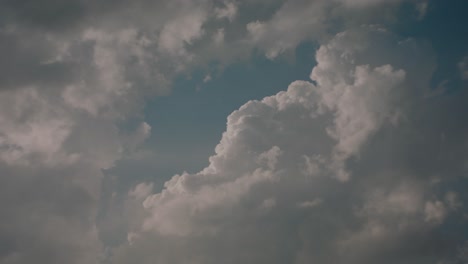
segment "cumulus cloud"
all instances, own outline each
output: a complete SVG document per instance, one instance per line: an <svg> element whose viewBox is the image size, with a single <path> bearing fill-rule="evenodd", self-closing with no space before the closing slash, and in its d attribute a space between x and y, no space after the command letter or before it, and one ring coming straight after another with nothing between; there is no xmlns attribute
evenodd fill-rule
<svg viewBox="0 0 468 264"><path fill-rule="evenodd" d="M102 245L96 219L104 170L111 168L123 157L132 155L150 134L151 128L145 121L135 124L146 97L168 93L170 80L190 58L185 45L202 35L201 25L207 17L203 4L197 5L201 12L193 12L190 3L181 1L182 5L173 6L168 2L154 4L144 1L128 3L116 3L110 8L90 1L73 1L66 3L51 1L7 1L1 4L0 51L3 59L0 65L0 162L2 193L2 209L5 216L0 222L0 263L98 263L103 258L106 246ZM156 10L168 15L162 20L147 21L148 16L139 15Z"/></svg>
<svg viewBox="0 0 468 264"><path fill-rule="evenodd" d="M182 1L102 1L8 0L1 3L0 12L0 192L2 216L0 223L0 263L153 263L157 262L194 263L344 263L373 263L391 255L387 262L424 262L453 252L454 244L424 244L424 239L442 236L438 228L462 211L464 197L454 190L433 191L450 179L453 184L466 169L465 126L462 117L464 106L464 97L431 99L432 108L419 96L428 85L434 65L432 52L426 44L411 39L403 40L379 27L364 27L339 34L327 42L328 34L336 32L331 21L344 25L380 21L380 9L387 11L403 1L300 1ZM287 90L259 101L250 101L229 116L226 131L205 169L196 174L182 173L167 181L163 189L149 181L125 189L126 199L118 196L119 189L103 180L104 174L123 158L138 158L139 149L154 129L142 119L141 112L148 98L169 93L173 77L213 62L229 63L247 57L257 49L271 59L293 50L308 39L323 42L316 55L318 64L311 73L311 81L294 81ZM103 217L98 207L107 202L103 197L108 193L111 198L108 206L122 206L122 213ZM114 225L124 229L128 244L119 245L118 234L112 234ZM375 14L358 19L349 19L347 12ZM426 258L420 257L434 247L439 249Z"/></svg>
<svg viewBox="0 0 468 264"><path fill-rule="evenodd" d="M400 0L345 0L323 1L289 0L284 2L276 12L269 19L252 21L248 23L246 27L248 34L247 40L265 53L266 57L273 59L284 53L292 51L301 43L305 41L320 41L328 39L331 33L336 33L337 24L343 24L346 29L347 26L374 23L378 24L385 23L392 23L395 19L394 15L398 9L400 3L405 2ZM420 17L424 16L425 10L420 10L425 1L409 1L420 13Z"/></svg>
<svg viewBox="0 0 468 264"><path fill-rule="evenodd" d="M274 15L269 21L254 21L247 24L247 31L252 42L257 46L265 50L265 54L268 58L272 59L284 52L293 49L302 41L312 36L317 37L324 33L327 26L327 3L323 1L292 1L287 1Z"/></svg>
<svg viewBox="0 0 468 264"><path fill-rule="evenodd" d="M207 167L196 174L183 173L166 182L163 190L145 198L140 209L145 216L131 230L131 245L123 245L115 249L113 261L118 264L133 261L140 263L160 262L227 263L435 263L455 254L455 248L464 238L458 237L446 245L441 231L446 219L455 216L446 208L454 206L455 196L448 193L443 203L444 195L437 192L441 185L461 181L467 154L465 132L468 127L459 123L460 116L450 116L451 107L465 105L456 98L437 98L435 103L445 110L435 116L425 100L424 93L429 84L434 66L433 51L423 42L401 38L379 27L366 26L340 33L319 48L316 54L317 66L312 70L311 81L295 81L285 91L258 101L250 101L229 116L226 129ZM451 135L450 142L435 142L445 128ZM460 153L454 161L442 158L443 153Z"/></svg>

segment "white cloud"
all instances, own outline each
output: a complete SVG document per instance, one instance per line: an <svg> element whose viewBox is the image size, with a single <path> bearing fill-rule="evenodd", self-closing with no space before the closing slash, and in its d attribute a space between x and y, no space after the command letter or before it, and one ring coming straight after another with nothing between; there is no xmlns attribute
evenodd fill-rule
<svg viewBox="0 0 468 264"><path fill-rule="evenodd" d="M327 15L326 10L326 3L321 1L300 1L292 0L285 3L274 15L269 21L255 21L247 24L247 30L251 41L257 46L265 50L265 54L268 58L273 59L284 52L295 48L299 43L311 37L319 37L323 32L326 27L326 20Z"/></svg>
<svg viewBox="0 0 468 264"><path fill-rule="evenodd" d="M185 12L180 12L175 18L168 21L164 26L159 36L158 44L159 49L170 54L170 55L178 57L186 57L191 55L187 53L185 46L190 44L195 40L201 37L204 33L202 26L208 17L207 16L207 10L194 4L184 4L182 10Z"/></svg>
<svg viewBox="0 0 468 264"><path fill-rule="evenodd" d="M62 97L71 107L83 110L94 116L105 116L111 118L121 118L138 109L139 97L150 93L146 89L148 83L153 83L160 94L166 89L167 81L156 68L152 68L155 58L154 50L155 46L154 40L150 40L146 35L133 28L127 28L112 33L95 29L87 29L80 37L81 45L93 44L90 56L89 69L84 68L82 73L88 76L66 86L62 93ZM80 54L76 56L84 56Z"/></svg>
<svg viewBox="0 0 468 264"><path fill-rule="evenodd" d="M124 263L130 260L144 263L173 261L182 262L189 259L194 263L217 263L222 260L228 263L405 263L424 263L445 257L444 251L436 252L430 258L426 258L426 241L444 222L449 213L436 196L425 172L415 163L408 163L406 155L401 155L399 151L408 151L409 156L422 156L426 164L437 163L431 153L426 156L416 149L408 149L405 143L408 136L410 141L420 139L417 131L429 135L432 131L422 129L418 124L419 113L407 104L416 98L422 98L424 89L431 77L433 64L431 52L424 45L413 40L402 40L379 27L362 27L339 34L317 51L317 65L310 76L316 82L295 81L285 91L258 101L250 101L229 116L226 129L207 167L198 173L177 175L166 182L163 191L148 196L143 203L143 211L148 215L129 232L138 234L130 246L123 245L115 250L114 263ZM416 60L408 64L405 54L412 53L416 47L421 52L410 58ZM429 136L421 142L422 146L433 143ZM393 116L397 114L407 116L402 122ZM413 63L425 65L421 68L411 68ZM409 243L417 245L408 249ZM349 175L343 179L342 173Z"/></svg>
<svg viewBox="0 0 468 264"><path fill-rule="evenodd" d="M318 77L316 70L321 71L319 67L315 68L312 76L321 85L329 85L321 94L325 106L336 111L336 118L332 127L327 131L339 141L335 149L335 155L338 162L351 156L357 154L361 146L366 142L370 135L380 128L382 124L397 113L398 108L391 105L393 102L390 92L397 89L405 79L405 72L402 70L393 70L392 66L388 65L384 65L371 70L366 66L357 66L354 71L353 77L354 83L346 85L346 81L340 80L336 85L329 79L323 80L322 76ZM338 176L341 180L347 180L349 176L345 172L341 172ZM390 98L383 103L380 98Z"/></svg>
<svg viewBox="0 0 468 264"><path fill-rule="evenodd" d="M29 87L18 91L2 91L0 96L2 111L0 115L0 144L2 151L0 155L1 160L9 164L22 164L26 165L36 158L38 158L46 164L53 165L62 162L66 163L73 160L73 155L66 155L61 151L64 143L70 134L74 124L73 120L68 119L67 113L62 109L55 107L54 102L47 101L47 98L43 98L37 88Z"/></svg>
<svg viewBox="0 0 468 264"><path fill-rule="evenodd" d="M203 78L203 82L206 83L210 82L212 79L211 75L209 74L208 74Z"/></svg>
<svg viewBox="0 0 468 264"><path fill-rule="evenodd" d="M152 193L153 187L154 187L152 183L139 183L134 189L129 192L129 196L136 199L141 200L147 197Z"/></svg>
<svg viewBox="0 0 468 264"><path fill-rule="evenodd" d="M441 224L446 216L446 209L444 204L440 201L436 201L434 202L426 202L425 207L425 221L429 222L433 222L437 224Z"/></svg>
<svg viewBox="0 0 468 264"><path fill-rule="evenodd" d="M258 164L266 166L266 168L271 169L269 170L274 170L278 161L278 159L281 154L281 150L278 146L273 146L271 149L260 154L257 159Z"/></svg>
<svg viewBox="0 0 468 264"><path fill-rule="evenodd" d="M337 29L342 30L337 24L344 23L344 29L358 25L367 24L385 24L395 20L394 14L402 2L409 2L415 5L418 9L425 1L383 0L334 0L330 1L318 0L314 1L298 0L289 0L284 2L272 16L265 20L261 20L251 21L246 27L248 34L247 41L253 44L253 46L262 50L267 58L273 59L284 53L291 52L301 43L308 41L314 41L323 42L330 38L330 32L335 33ZM421 9L420 16L423 16Z"/></svg>
<svg viewBox="0 0 468 264"><path fill-rule="evenodd" d="M316 199L309 201L305 201L298 203L298 207L303 208L313 208L320 205L323 201L322 200L317 198L318 199Z"/></svg>
<svg viewBox="0 0 468 264"><path fill-rule="evenodd" d="M3 25L0 29L0 138L0 203L3 217L0 223L0 263L98 263L104 251L100 239L106 228L115 224L126 226L129 244L113 249L115 263L241 263L339 263L350 258L349 263L378 262L361 249L374 245L371 252L391 252L403 259L406 251L396 245L416 232L415 245L431 230L462 205L454 195L447 195L444 200L428 194L432 188L424 184L429 174L458 172L459 159L443 157L462 157L460 134L456 134L441 145L440 161L430 148L421 155L405 148L415 141L430 146L433 127L422 121L423 127L407 125L408 134L396 132L403 120L420 120L418 115L406 118L409 103L428 82L434 65L428 48L415 40L402 40L377 27L367 27L341 34L322 46L317 55L318 64L311 76L314 82L299 81L292 83L287 90L259 101L250 101L229 116L227 128L208 167L198 173L175 175L158 194L156 183L142 183L124 191L128 196L123 202L124 213L97 227L99 199L110 186L102 186L103 174L125 156L138 157L138 149L150 135L151 127L140 117L146 98L167 93L173 77L198 65L220 60L223 64L238 61L258 48L271 59L288 52L307 40L326 40L331 20L347 20L344 9L360 10L377 4L366 1L341 5L339 1L247 1L243 2L183 1L118 1L109 7L95 1L72 1L65 3L45 1L4 2L0 11ZM249 15L260 5L265 12L260 19ZM375 188L379 190L380 204L368 199ZM448 114L436 114L434 124L450 119ZM347 241L359 241L342 252L335 245L345 245ZM394 138L381 136L387 129L398 134ZM420 155L430 169L418 168ZM119 203L115 190L111 190L112 202ZM408 223L404 228L395 224L395 219ZM397 167L390 178L382 176ZM412 225L416 220L422 222L419 229ZM408 156L416 159L416 165L410 164ZM465 130L448 127L464 135Z"/></svg>
<svg viewBox="0 0 468 264"><path fill-rule="evenodd" d="M215 8L214 10L215 14L218 19L222 19L225 18L232 22L237 14L238 10L237 4L234 2L229 2L227 1L222 4L225 5L221 8Z"/></svg>
<svg viewBox="0 0 468 264"><path fill-rule="evenodd" d="M133 155L150 134L151 127L143 120L133 129L131 124L134 118L138 120L147 97L168 93L170 78L186 67L192 56L186 47L203 35L203 27L211 7L200 2L196 5L185 1L162 1L154 4L144 1L134 1L123 8L118 2L104 11L95 2L71 1L66 7L51 0L39 3L26 2L20 6L14 3L2 3L1 13L9 13L2 22L10 26L0 28L0 52L4 59L0 66L2 70L0 85L0 158L3 213L10 215L0 220L0 238L3 249L0 253L0 263L98 263L103 251L95 221L99 204L103 171L112 168L121 157ZM140 186L134 193L145 197L148 190ZM70 7L70 16L61 16Z"/></svg>

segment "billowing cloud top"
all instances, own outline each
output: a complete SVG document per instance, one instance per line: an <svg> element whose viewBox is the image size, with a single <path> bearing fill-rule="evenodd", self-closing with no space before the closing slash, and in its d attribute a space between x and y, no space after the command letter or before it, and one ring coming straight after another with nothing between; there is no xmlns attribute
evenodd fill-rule
<svg viewBox="0 0 468 264"><path fill-rule="evenodd" d="M161 193L140 196L146 215L131 235L130 246L121 248L116 258L117 263L129 263L132 259L142 263L174 261L180 263L189 259L194 263L415 263L427 263L452 252L464 237L453 237L453 242L443 242L444 222L453 217L459 217L462 205L459 194L449 188L441 190L441 185L457 180L457 175L465 173L466 141L466 126L457 125L460 131L447 132L445 127L462 121L457 117L430 115L435 103L449 111L452 106L433 101L430 106L422 102L434 67L433 56L428 46L411 39L403 40L377 26L364 26L341 33L319 48L316 55L317 65L312 71L311 82L295 81L285 91L258 101L250 101L228 117L227 128L208 167L198 173L177 175L167 182ZM460 153L455 160L447 160L448 151ZM430 127L425 122L426 114L433 117ZM142 184L134 192L145 190Z"/></svg>
<svg viewBox="0 0 468 264"><path fill-rule="evenodd" d="M464 212L468 150L466 112L467 52L452 57L449 75L438 70L444 57L430 41L399 32L400 21L418 23L438 7L430 1L404 0L226 1L70 1L6 1L0 4L0 180L2 215L0 222L0 264L45 263L191 263L196 264L229 263L465 263L468 259L467 216ZM175 79L200 71L207 72L199 83L214 82L231 63L248 63L262 55L269 62L293 57L298 46L313 43L316 65L311 69L309 79L293 81L286 90L259 100L248 101L227 117L226 129L207 166L196 174L185 172L163 180L139 180L140 168L124 172L134 177L131 182L121 181L109 171L122 162L157 159L146 141L158 127L145 119L144 107L156 96L169 96ZM437 80L437 73L453 79Z"/></svg>

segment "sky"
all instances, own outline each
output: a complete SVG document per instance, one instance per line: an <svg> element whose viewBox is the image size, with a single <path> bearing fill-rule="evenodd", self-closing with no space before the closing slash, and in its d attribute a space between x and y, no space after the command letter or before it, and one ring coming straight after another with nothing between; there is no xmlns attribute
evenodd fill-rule
<svg viewBox="0 0 468 264"><path fill-rule="evenodd" d="M464 0L136 0L4 0L0 5L0 264L46 263L51 264L180 264L243 263L250 264L396 264L468 264L468 100L468 3Z"/></svg>

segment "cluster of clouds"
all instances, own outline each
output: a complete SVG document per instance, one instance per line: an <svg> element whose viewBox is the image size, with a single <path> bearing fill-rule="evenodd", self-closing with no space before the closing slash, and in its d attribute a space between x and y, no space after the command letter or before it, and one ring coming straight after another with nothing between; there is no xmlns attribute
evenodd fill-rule
<svg viewBox="0 0 468 264"><path fill-rule="evenodd" d="M401 1L326 0L170 1L98 1L6 1L0 4L0 199L2 211L0 223L0 263L240 263L428 263L466 261L465 237L449 229L449 224L464 226L464 194L460 191L466 171L466 96L428 96L429 83L435 67L435 55L427 43L398 37L380 26L361 26L362 23L391 23ZM128 191L122 215L126 220L126 241L111 247L102 241L96 219L103 188L103 170L111 168L120 160L132 156L151 134L151 126L144 121L142 110L148 97L168 95L173 77L214 62L226 65L258 51L270 59L289 54L303 41L316 41L320 43L310 81L295 81L285 91L258 101L248 102L228 117L227 128L207 167L198 173L177 175L165 183L163 190L148 182L142 183ZM418 19L428 10L426 1L408 1L416 7ZM466 80L466 59L459 64L461 74Z"/></svg>
<svg viewBox="0 0 468 264"><path fill-rule="evenodd" d="M152 194L152 183L142 183L129 193L129 200L141 202L142 208L129 233L128 244L120 247L115 253L113 263L169 263L240 263L457 263L457 249L463 248L464 236L458 233L447 235L449 222L466 221L463 211L464 196L455 186L466 184L467 126L458 110L466 113L465 94L462 99L427 98L426 94L434 67L434 54L426 43L410 39L401 39L381 27L364 26L340 33L319 48L316 55L317 63L311 74L311 81L295 81L285 91L258 101L248 102L228 117L226 130L208 167L195 174L183 173L166 182L163 191Z"/></svg>

